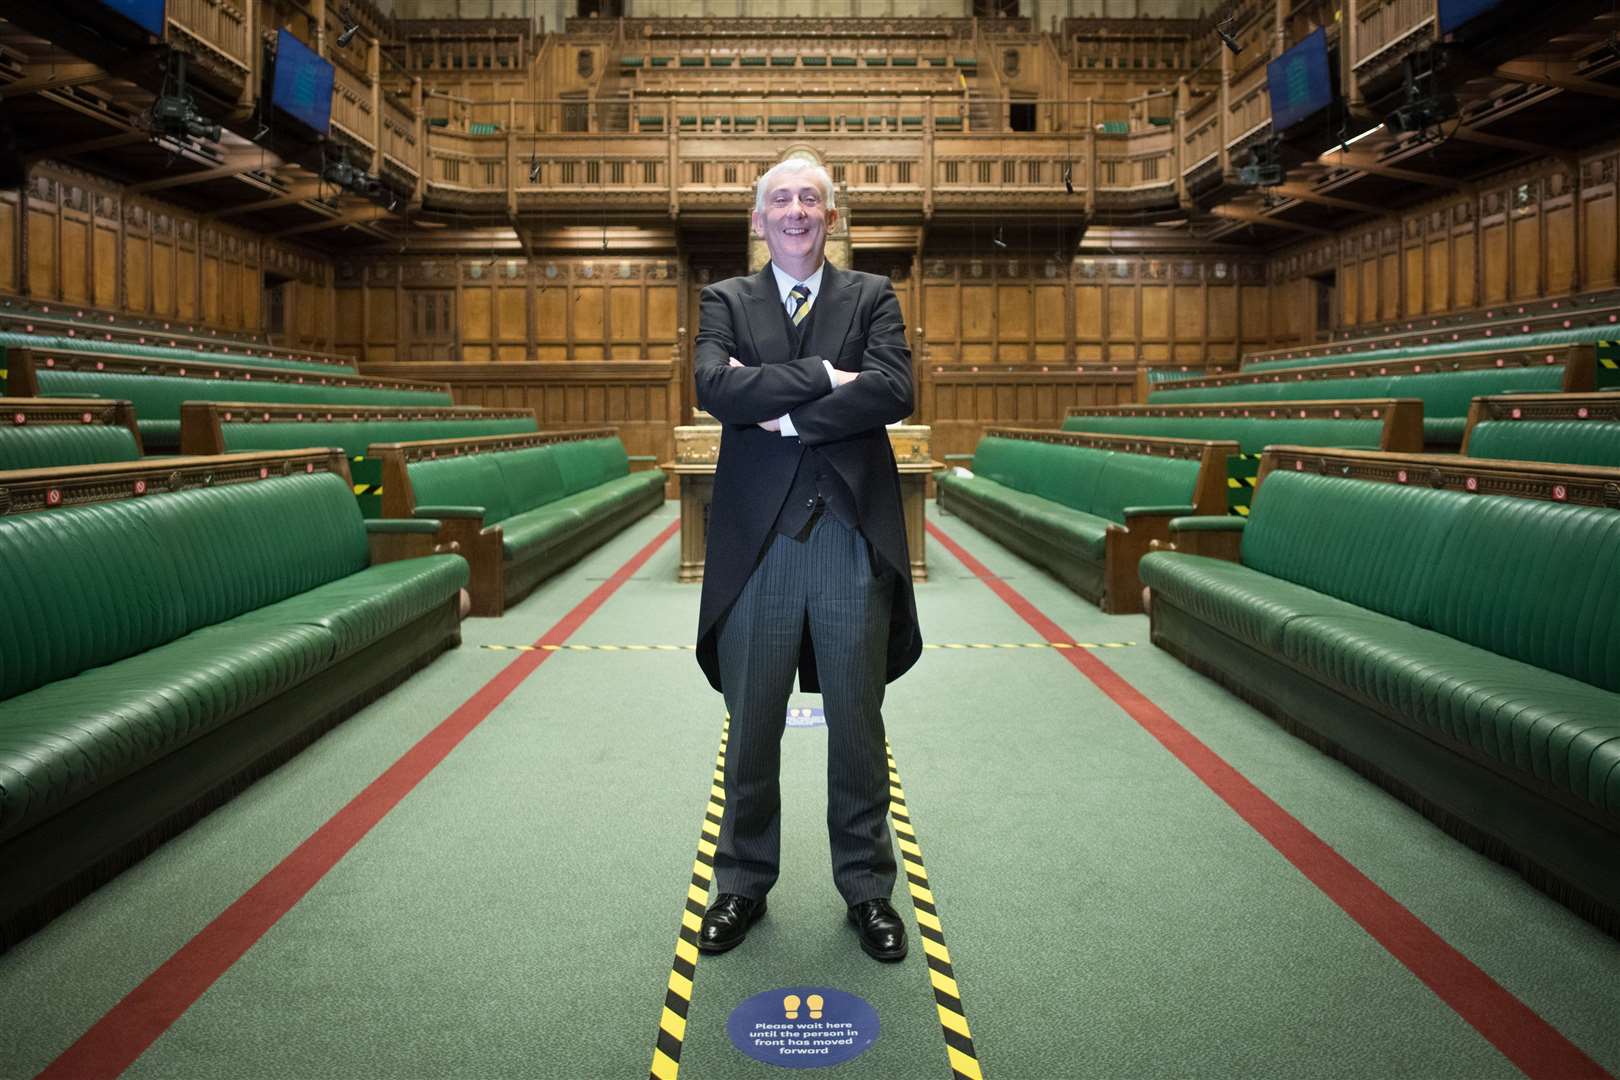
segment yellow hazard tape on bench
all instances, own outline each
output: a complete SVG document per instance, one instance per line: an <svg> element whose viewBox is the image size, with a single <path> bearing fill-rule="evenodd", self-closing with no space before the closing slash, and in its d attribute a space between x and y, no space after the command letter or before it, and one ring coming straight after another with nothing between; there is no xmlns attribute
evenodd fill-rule
<svg viewBox="0 0 1620 1080"><path fill-rule="evenodd" d="M915 911L919 935L925 956L953 1080L983 1080L939 914L936 899L931 889L920 845L912 824L903 788L891 747L885 742L890 788L890 815L900 850L902 866Z"/></svg>
<svg viewBox="0 0 1620 1080"><path fill-rule="evenodd" d="M698 933L706 907L713 874L713 856L723 817L725 800L724 785L725 756L729 733L729 716L723 724L711 787L685 900L654 1051L650 1067L650 1080L675 1080L678 1074L687 1020L689 1015L698 958Z"/></svg>

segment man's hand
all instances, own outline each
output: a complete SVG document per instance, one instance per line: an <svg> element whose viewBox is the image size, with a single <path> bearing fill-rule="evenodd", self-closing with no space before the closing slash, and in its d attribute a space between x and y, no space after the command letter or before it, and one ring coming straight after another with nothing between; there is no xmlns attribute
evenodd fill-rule
<svg viewBox="0 0 1620 1080"><path fill-rule="evenodd" d="M778 433L780 432L780 419L770 419L758 423L758 426L768 431Z"/></svg>
<svg viewBox="0 0 1620 1080"><path fill-rule="evenodd" d="M860 372L849 372L834 368L831 373L836 387L840 387L855 380L859 376Z"/></svg>

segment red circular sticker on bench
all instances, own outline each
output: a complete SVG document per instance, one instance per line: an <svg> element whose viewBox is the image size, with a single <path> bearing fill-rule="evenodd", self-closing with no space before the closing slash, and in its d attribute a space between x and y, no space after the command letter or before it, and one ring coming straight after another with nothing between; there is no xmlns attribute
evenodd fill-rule
<svg viewBox="0 0 1620 1080"><path fill-rule="evenodd" d="M1576 412L1577 418L1581 419L1585 419L1589 418L1589 411L1587 407L1579 407Z"/></svg>
<svg viewBox="0 0 1620 1080"><path fill-rule="evenodd" d="M1398 483L1405 484L1408 480L1408 475L1406 470L1402 469L1397 472L1396 477Z"/></svg>
<svg viewBox="0 0 1620 1080"><path fill-rule="evenodd" d="M260 479L268 479L269 471L268 467L261 466L259 472Z"/></svg>
<svg viewBox="0 0 1620 1080"><path fill-rule="evenodd" d="M93 423L93 417L91 413L87 412L81 414L81 422L87 424Z"/></svg>
<svg viewBox="0 0 1620 1080"><path fill-rule="evenodd" d="M147 488L147 482L144 480L135 480L133 487L134 494L139 495L145 495Z"/></svg>
<svg viewBox="0 0 1620 1080"><path fill-rule="evenodd" d="M1522 409L1518 407L1514 407L1510 412L1511 418L1516 420L1522 418Z"/></svg>
<svg viewBox="0 0 1620 1080"><path fill-rule="evenodd" d="M1465 479L1465 488L1470 492L1477 492L1479 484L1477 477L1470 476Z"/></svg>
<svg viewBox="0 0 1620 1080"><path fill-rule="evenodd" d="M60 505L62 501L62 494L60 489L49 489L46 496L47 505L52 506Z"/></svg>
<svg viewBox="0 0 1620 1080"><path fill-rule="evenodd" d="M25 425L27 421L25 414L18 412L13 414L13 421L15 425Z"/></svg>
<svg viewBox="0 0 1620 1080"><path fill-rule="evenodd" d="M1567 489L1565 485L1559 484L1553 486L1552 491L1553 498L1558 501L1563 501L1567 499Z"/></svg>

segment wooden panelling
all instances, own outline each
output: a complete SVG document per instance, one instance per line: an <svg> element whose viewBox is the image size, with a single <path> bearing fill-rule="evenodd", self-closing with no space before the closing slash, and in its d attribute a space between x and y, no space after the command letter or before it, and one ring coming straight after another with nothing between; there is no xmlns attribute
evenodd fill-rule
<svg viewBox="0 0 1620 1080"><path fill-rule="evenodd" d="M1558 158L1535 162L1480 181L1471 193L1450 196L1406 210L1402 215L1359 225L1338 236L1283 249L1271 259L1272 303L1287 294L1283 283L1331 271L1339 293L1337 326L1376 329L1379 324L1424 313L1438 314L1503 302L1611 288L1617 281L1616 171L1620 164L1620 148L1612 144L1589 152L1578 163ZM1307 340L1319 328L1274 317L1272 331L1282 345Z"/></svg>
<svg viewBox="0 0 1620 1080"><path fill-rule="evenodd" d="M932 452L935 457L950 453L972 453L986 427L1002 425L1057 428L1071 405L1128 403L1133 395L1132 376L1127 374L993 371L969 372L950 370L925 374L919 420L932 426Z"/></svg>
<svg viewBox="0 0 1620 1080"><path fill-rule="evenodd" d="M365 364L364 374L399 378L420 379L451 384L455 404L534 409L543 430L560 430L608 425L617 427L630 455L655 455L660 462L673 459L673 427L680 422L678 370L674 363L641 360L589 364L574 362L511 364L470 362Z"/></svg>
<svg viewBox="0 0 1620 1080"><path fill-rule="evenodd" d="M356 347L364 347L363 361L386 356L425 363L460 360L475 363L578 360L582 361L668 359L677 347L681 329L677 265L674 260L557 258L500 260L420 257L366 262L341 262L336 267L338 307L351 313L355 305L345 294L365 294L364 316L355 323Z"/></svg>
<svg viewBox="0 0 1620 1080"><path fill-rule="evenodd" d="M27 181L27 264L20 281L16 261L20 196L0 197L0 291L23 292L33 300L53 300L208 324L223 330L259 333L263 328L262 282L264 270L273 268L286 277L301 277L324 294L329 271L324 259L286 248L246 231L221 228L201 216L143 197L131 197L112 181L50 162L33 169ZM321 349L329 342L319 338L297 342Z"/></svg>

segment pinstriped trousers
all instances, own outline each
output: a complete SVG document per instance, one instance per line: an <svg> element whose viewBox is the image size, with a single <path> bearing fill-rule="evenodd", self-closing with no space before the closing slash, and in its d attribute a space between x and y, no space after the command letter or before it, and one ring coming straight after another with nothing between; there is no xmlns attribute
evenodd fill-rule
<svg viewBox="0 0 1620 1080"><path fill-rule="evenodd" d="M888 629L895 582L891 572L874 573L875 560L864 537L828 513L813 522L807 540L776 535L719 629L718 656L725 699L731 718L724 774L726 798L715 862L717 891L762 899L778 877L781 816L779 774L781 739L806 624L813 642L829 737L827 818L835 886L848 905L891 894L897 872L887 822L889 788L882 714Z"/></svg>

